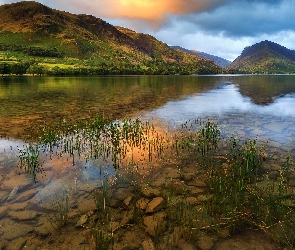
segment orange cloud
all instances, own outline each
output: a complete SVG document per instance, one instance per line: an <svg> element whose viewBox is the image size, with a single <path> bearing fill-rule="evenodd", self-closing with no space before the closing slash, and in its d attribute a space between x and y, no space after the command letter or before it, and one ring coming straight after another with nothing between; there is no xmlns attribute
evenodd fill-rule
<svg viewBox="0 0 295 250"><path fill-rule="evenodd" d="M88 0L84 1L78 0L69 0L70 4L80 10L88 13L92 13L99 17L114 18L121 19L119 18L137 19L141 19L154 22L160 21L161 22L167 18L167 15L180 15L187 14L204 11L213 7L220 4L227 0Z"/></svg>

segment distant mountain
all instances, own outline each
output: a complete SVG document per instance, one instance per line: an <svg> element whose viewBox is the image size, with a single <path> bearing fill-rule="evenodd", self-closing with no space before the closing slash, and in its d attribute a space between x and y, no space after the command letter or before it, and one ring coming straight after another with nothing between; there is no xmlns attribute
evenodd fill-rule
<svg viewBox="0 0 295 250"><path fill-rule="evenodd" d="M173 48L177 50L180 50L190 54L198 56L208 60L214 61L217 65L223 68L225 68L231 64L231 61L224 59L220 57L208 54L204 52L200 52L195 50L190 50L183 48L179 46L170 46Z"/></svg>
<svg viewBox="0 0 295 250"><path fill-rule="evenodd" d="M265 40L261 42L245 48L239 57L233 61L231 65L228 68L231 70L236 70L249 72L254 73L295 73L295 51L286 48L280 45L270 41Z"/></svg>
<svg viewBox="0 0 295 250"><path fill-rule="evenodd" d="M0 6L0 64L1 62L1 55L6 61L30 61L34 60L40 66L49 71L53 68L57 69L70 70L77 73L77 69L83 69L83 73L88 74L90 71L95 73L128 74L196 74L217 73L221 69L211 61L179 51L174 50L164 43L149 35L138 33L128 29L120 27L116 27L99 18L88 15L78 15L53 9L39 3L32 1L25 1Z"/></svg>

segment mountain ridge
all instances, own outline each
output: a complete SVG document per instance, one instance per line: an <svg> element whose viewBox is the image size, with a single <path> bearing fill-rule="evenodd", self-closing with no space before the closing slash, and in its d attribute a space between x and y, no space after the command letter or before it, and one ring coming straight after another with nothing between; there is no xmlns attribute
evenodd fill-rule
<svg viewBox="0 0 295 250"><path fill-rule="evenodd" d="M231 64L231 61L228 60L220 57L203 52L198 51L196 50L192 50L186 49L180 46L170 46L173 48L177 50L181 50L187 53L199 56L205 59L211 60L219 66L223 68L225 68Z"/></svg>
<svg viewBox="0 0 295 250"><path fill-rule="evenodd" d="M2 49L5 58L8 58L7 51L13 52L18 57L26 58L28 50L42 50L48 51L53 49L58 51L63 56L63 60L55 60L56 64L66 61L67 65L75 65L75 67L102 67L110 73L135 74L200 74L217 73L221 69L215 64L209 60L172 49L166 44L147 34L137 33L126 28L114 26L99 18L90 15L80 14L78 15L58 10L52 9L40 3L32 1L25 1L0 6L0 51ZM45 68L51 67L46 58L46 63L39 58L32 58ZM39 52L43 55L47 54Z"/></svg>
<svg viewBox="0 0 295 250"><path fill-rule="evenodd" d="M239 56L229 65L228 69L233 70L237 70L244 71L252 73L290 73L295 72L295 51L287 48L271 41L266 40L255 44L251 46L245 47L240 56Z"/></svg>

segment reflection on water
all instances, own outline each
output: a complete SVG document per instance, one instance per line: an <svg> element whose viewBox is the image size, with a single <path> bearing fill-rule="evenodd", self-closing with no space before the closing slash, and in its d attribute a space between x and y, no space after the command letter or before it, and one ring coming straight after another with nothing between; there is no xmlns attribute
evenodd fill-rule
<svg viewBox="0 0 295 250"><path fill-rule="evenodd" d="M35 124L54 124L62 120L79 120L98 114L103 115L108 118L117 119L126 116L140 116L144 119L154 119L166 124L171 128L176 127L187 120L202 119L213 119L218 121L224 134L229 136L233 134L245 138L258 136L262 140L272 141L277 146L283 146L289 150L293 150L295 113L294 107L295 101L295 89L294 76L289 75L271 76L227 76L222 75L218 76L141 76L119 77L17 77L8 78L4 77L0 78L0 134L13 138L24 138L26 131L32 129ZM0 143L1 152L4 149L8 150L12 145L15 150L18 142L3 140Z"/></svg>
<svg viewBox="0 0 295 250"><path fill-rule="evenodd" d="M18 137L23 138L24 130L29 129L34 125L39 124L56 124L62 120L73 121L91 117L97 114L103 115L106 118L115 119L130 116L141 110L147 110L162 106L166 101L181 98L192 93L206 91L214 87L215 82L215 78L207 78L205 84L201 78L193 77L163 76L154 77L150 76L128 76L126 77L62 77L58 78L54 77L42 77L0 78L0 135L5 135L8 137Z"/></svg>
<svg viewBox="0 0 295 250"><path fill-rule="evenodd" d="M242 96L237 86L233 84L228 83L220 87L207 92L191 96L179 101L170 101L160 108L150 113L151 116L155 115L166 120L173 118L175 120L180 120L193 119L197 117L210 116L214 116L216 117L228 114L239 113L246 113L270 115L277 117L295 117L295 109L293 108L295 103L295 94L290 94L274 99L274 102L267 106L263 106L253 103L250 98Z"/></svg>
<svg viewBox="0 0 295 250"><path fill-rule="evenodd" d="M200 94L204 94L203 99L199 99L198 108L203 112L227 109L230 105L240 110L246 108L252 112L251 108L257 106L267 106L284 96L295 92L294 76L286 76L158 76L92 77L0 77L0 135L15 138L24 138L25 129L29 130L35 125L42 124L56 124L63 120L72 121L92 117L97 114L103 115L107 118L115 119L135 115L139 112L160 108L171 100L180 100L186 98L182 103L194 96L201 98ZM194 105L191 101L184 106ZM243 107L252 103L254 106Z"/></svg>
<svg viewBox="0 0 295 250"><path fill-rule="evenodd" d="M288 150L293 150L295 130L294 131L295 119L295 94L292 93L273 98L273 102L267 105L259 105L252 102L250 98L242 95L239 88L233 83L227 82L215 89L202 93L198 93L179 101L170 101L161 107L145 114L149 118L159 119L167 123L170 127L176 124L181 124L187 120L193 120L197 118L204 119L212 119L217 120L221 127L223 132L228 136L235 135L245 138L255 138L257 135L259 140L282 143L286 145Z"/></svg>
<svg viewBox="0 0 295 250"><path fill-rule="evenodd" d="M224 136L236 135L244 139L258 136L258 140L263 141L268 140L271 147L294 153L295 137L295 85L294 76L134 76L130 77L44 78L35 77L25 78L0 78L0 134L8 136L11 140L0 139L0 203L2 207L0 211L0 225L4 224L8 228L16 229L20 220L23 226L21 233L15 230L12 234L9 229L0 234L7 240L24 237L33 230L33 220L41 229L44 222L39 213L52 212L52 200L54 196L60 196L64 191L71 192L74 201L71 205L75 210L85 211L94 205L89 203L90 198L90 192L101 184L97 181L114 175L115 169L104 161L86 158L76 159L74 165L71 156L60 157L44 155L43 171L39 176L37 185L28 175L21 172L17 167L18 162L16 155L24 143L16 139L24 137L24 129L28 129L37 124L53 124L61 120L71 120L87 118L97 114L103 114L108 118L117 119L127 116L139 116L143 119L153 120L157 125L161 125L163 130L177 128L186 121L199 118L204 120L211 119L217 120ZM141 152L135 151L131 158L140 161L142 157ZM30 215L25 213L9 213L10 209L17 212L30 211ZM30 221L30 225L22 222Z"/></svg>

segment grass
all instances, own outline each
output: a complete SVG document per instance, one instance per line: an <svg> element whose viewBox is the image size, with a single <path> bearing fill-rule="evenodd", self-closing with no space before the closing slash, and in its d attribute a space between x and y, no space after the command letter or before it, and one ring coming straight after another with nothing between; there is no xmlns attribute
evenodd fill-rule
<svg viewBox="0 0 295 250"><path fill-rule="evenodd" d="M61 63L40 63L37 65L43 66L47 68L51 68L58 67L62 69L72 68L76 67L74 65L70 65Z"/></svg>
<svg viewBox="0 0 295 250"><path fill-rule="evenodd" d="M180 235L195 245L202 234L219 234L223 229L228 229L231 234L246 228L260 229L268 235L280 246L294 247L295 239L295 221L294 217L295 201L295 195L288 182L293 170L292 158L288 157L280 163L280 167L278 179L269 179L265 167L272 159L266 159L266 145L258 146L257 138L241 141L237 138L221 139L218 125L212 121L203 122L197 120L183 124L182 129L171 134L166 134L157 130L152 124L138 120L108 121L100 117L74 125L62 124L54 128L44 127L39 130L37 147L29 144L20 155L20 160L22 168L36 178L36 174L41 166L39 158L41 149L49 150L50 154L55 153L60 156L69 155L73 160L74 165L77 158L92 159L101 158L106 165L115 167L116 172L115 176L101 180L102 185L93 191L93 199L96 205L97 222L91 226L96 244L96 249L106 249L115 242L120 241L120 235L125 225L121 225L116 231L110 228L115 212L110 204L117 186L127 185L133 187L134 204L145 195L143 190L151 186L155 180L164 178L166 184L157 189L165 199L166 205L162 210L166 215L166 224L164 232L162 227L155 228L158 237L153 237L154 242L159 249L166 249L161 242L171 246L176 245ZM129 224L140 231L144 229L143 220L147 215L135 206L128 213L132 214ZM202 181L203 190L201 195L192 195L189 183L191 180ZM57 217L58 225L62 226L67 213L66 205L57 204ZM173 166L177 171L177 177L166 177L160 174L165 170L165 166ZM187 174L187 164L193 165Z"/></svg>

